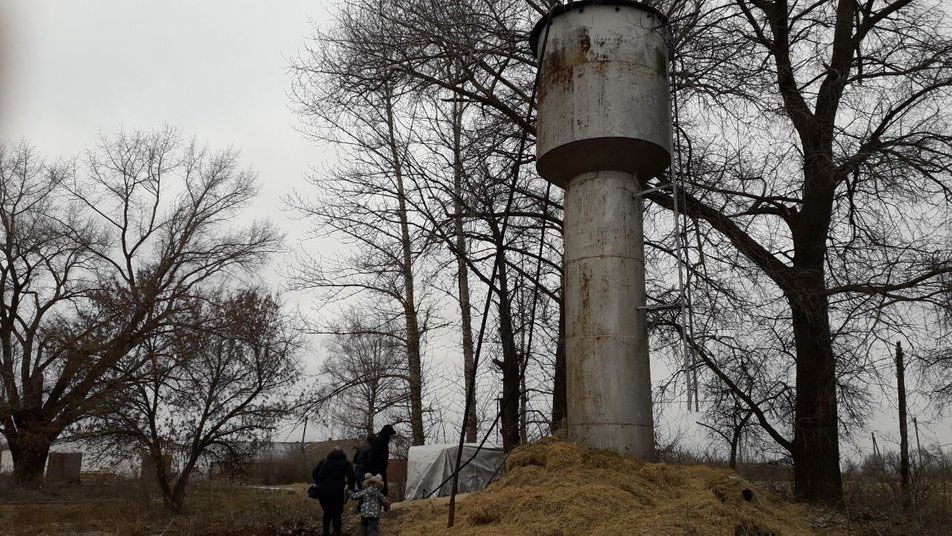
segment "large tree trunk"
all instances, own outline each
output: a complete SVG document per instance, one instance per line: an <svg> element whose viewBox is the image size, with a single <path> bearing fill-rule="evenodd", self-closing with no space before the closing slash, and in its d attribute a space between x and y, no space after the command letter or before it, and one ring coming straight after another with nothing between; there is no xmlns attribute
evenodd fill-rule
<svg viewBox="0 0 952 536"><path fill-rule="evenodd" d="M402 213L401 218L405 236L404 249L404 261L405 293L404 310L406 325L407 348L409 375L409 395L411 408L411 437L412 445L424 445L425 438L422 415L423 411L422 396L422 377L421 338L415 302L413 283L413 275L409 250L408 235L405 213ZM404 205L404 200L401 196L400 203Z"/></svg>
<svg viewBox="0 0 952 536"><path fill-rule="evenodd" d="M171 482L172 478L169 458L162 452L154 448L150 448L149 455L151 459L156 482L166 508L171 508L170 500L172 495L172 486Z"/></svg>
<svg viewBox="0 0 952 536"><path fill-rule="evenodd" d="M49 453L53 442L58 436L61 430L53 426L44 414L43 406L44 386L44 374L39 370L28 376L25 371L21 377L22 390L20 399L8 415L7 438L13 461L13 477L15 485L24 486L34 486L42 482ZM3 344L4 362L13 363L13 347L10 341L11 327L4 324L2 338ZM27 357L33 355L32 344L25 344L21 349ZM24 357L23 366L26 367L30 360ZM9 404L9 398L5 400Z"/></svg>
<svg viewBox="0 0 952 536"><path fill-rule="evenodd" d="M736 470L737 461L741 443L744 433L744 429L753 415L753 411L748 411L738 422L736 412L739 408L735 407L735 413L733 417L733 422L732 433L730 441L730 452L729 467Z"/></svg>
<svg viewBox="0 0 952 536"><path fill-rule="evenodd" d="M164 506L169 512L177 514L181 513L183 511L184 503L184 491L181 491L177 488L173 488L169 494L163 494L163 502Z"/></svg>
<svg viewBox="0 0 952 536"><path fill-rule="evenodd" d="M152 456L158 484L165 508L169 511L176 514L181 513L183 509L187 485L192 473L194 472L198 456L196 452L192 453L190 458L183 466L180 473L176 474L171 463L171 459L168 454L154 449L149 452Z"/></svg>
<svg viewBox="0 0 952 536"><path fill-rule="evenodd" d="M453 196L455 245L458 275L457 276L459 301L461 314L462 348L464 363L464 393L475 392L474 353L468 270L466 262L467 249L463 226L462 185L463 168L461 150L462 114L462 106L458 101L454 101L453 109L454 163L454 185ZM469 412L465 417L465 426L466 442L477 442L477 421L475 404L470 404Z"/></svg>
<svg viewBox="0 0 952 536"><path fill-rule="evenodd" d="M164 507L171 513L179 514L183 511L186 487L186 480L183 480L183 476L179 476L175 481L175 485L170 485L167 482L159 487L162 495Z"/></svg>
<svg viewBox="0 0 952 536"><path fill-rule="evenodd" d="M171 512L176 513L182 512L183 498L181 495L175 496L175 489L167 480L168 476L166 472L157 470L158 479L157 481L164 507Z"/></svg>
<svg viewBox="0 0 952 536"><path fill-rule="evenodd" d="M415 301L414 280L412 262L412 248L407 211L406 194L403 177L400 153L397 148L392 101L392 96L388 95L386 102L391 156L398 197L402 253L401 269L404 281L403 305L406 327L406 340L408 363L411 433L411 445L424 445L425 439L423 423L421 338Z"/></svg>
<svg viewBox="0 0 952 536"><path fill-rule="evenodd" d="M19 486L34 486L40 484L43 480L46 463L55 436L36 429L40 426L30 425L25 425L14 435L7 437L13 461L13 475L14 483Z"/></svg>
<svg viewBox="0 0 952 536"><path fill-rule="evenodd" d="M794 464L794 495L802 500L834 504L842 501L842 482L840 470L836 369L829 315L829 304L826 292L825 267L834 199L834 183L831 135L816 134L815 139L804 139L804 180L802 208L792 229L795 281L788 286L786 294L790 306L796 353L796 397L791 452Z"/></svg>
<svg viewBox="0 0 952 536"><path fill-rule="evenodd" d="M501 414L501 426L504 452L509 452L520 443L519 418L519 402L521 387L520 377L521 375L519 354L515 343L512 326L512 319L505 253L501 253L499 272L499 329L503 355L503 361L496 361L497 366L501 367L503 378L503 386ZM502 247L501 240L497 247Z"/></svg>
<svg viewBox="0 0 952 536"><path fill-rule="evenodd" d="M801 295L790 299L797 357L796 368L796 396L792 450L794 466L794 495L801 500L837 503L842 500L842 485L839 456L835 361L833 353L827 301L820 288L814 288Z"/></svg>
<svg viewBox="0 0 952 536"><path fill-rule="evenodd" d="M525 374L521 374L520 389L519 420L519 431L520 443L524 444L528 442L528 392L526 386Z"/></svg>
<svg viewBox="0 0 952 536"><path fill-rule="evenodd" d="M739 439L735 436L730 443L729 464L729 469L736 469L737 463L737 456L739 443Z"/></svg>
<svg viewBox="0 0 952 536"><path fill-rule="evenodd" d="M193 473L197 462L198 453L193 453L192 457L175 480L175 484L172 488L169 497L164 497L166 507L174 513L180 513L183 511L184 501L186 494L186 489L192 473Z"/></svg>

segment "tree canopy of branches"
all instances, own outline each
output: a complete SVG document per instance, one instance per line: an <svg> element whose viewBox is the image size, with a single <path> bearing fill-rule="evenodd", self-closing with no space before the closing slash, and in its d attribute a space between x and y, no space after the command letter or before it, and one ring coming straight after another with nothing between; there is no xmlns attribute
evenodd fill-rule
<svg viewBox="0 0 952 536"><path fill-rule="evenodd" d="M717 106L707 117L721 132L694 126L689 137L693 150L687 165L697 162L702 174L682 170L688 186L684 205L713 246L708 251L735 251L738 255L726 262L708 257L707 270L749 272L732 286L735 305L755 305L745 322L772 321L776 333L769 346L787 355L795 396L791 438L772 425L749 396L746 400L768 434L791 454L795 468L795 491L799 497L835 502L842 497L839 464L840 411L852 412L851 402L862 396L862 381L877 372L866 360L873 343L909 325L910 310L935 307L943 275L952 272L952 252L948 237L952 200L948 173L952 164L952 132L942 108L952 84L952 43L941 12L900 0L893 2L835 2L806 5L739 1L696 13L738 55L730 61L708 64L726 86L714 92L699 83L708 78L682 79L684 104L699 107L685 119L701 118L701 106ZM675 64L675 71L690 72L690 54L697 54L686 25L681 27L679 46L687 57ZM723 135L728 129L756 142L741 146L738 138ZM670 208L671 198L655 195L653 201Z"/></svg>
<svg viewBox="0 0 952 536"><path fill-rule="evenodd" d="M103 402L127 385L128 377L116 366L133 355L145 363L149 356L135 350L157 330L167 325L195 292L224 275L255 267L279 245L280 237L268 224L235 225L233 219L255 195L254 174L239 167L235 152L212 153L193 142L185 143L173 129L149 133L131 132L103 139L79 165L47 163L29 146L5 146L0 149L0 223L3 227L0 319L0 431L7 439L13 456L15 480L26 484L41 478L51 443L69 426L96 413ZM136 370L136 366L126 363L123 370Z"/></svg>
<svg viewBox="0 0 952 536"><path fill-rule="evenodd" d="M347 434L357 436L372 434L384 424L409 422L409 399L407 389L407 364L402 352L403 348L388 322L373 322L373 317L363 318L359 310L353 308L344 319L345 325L341 326L328 344L328 357L322 365L322 373L335 388L336 394L330 398L329 410L333 417L335 424L341 426Z"/></svg>
<svg viewBox="0 0 952 536"><path fill-rule="evenodd" d="M544 183L532 174L522 174L512 197L512 172L521 133L508 118L468 97L461 98L440 82L466 79L470 65L459 56L447 57L443 64L419 63L432 75L425 80L410 79L402 69L407 52L401 39L432 39L434 35L417 35L387 17L405 7L437 24L454 38L469 39L465 46L479 55L487 42L477 40L487 34L460 32L462 24L489 24L482 14L459 3L350 2L341 7L333 30L319 31L305 55L293 66L298 74L295 97L307 117L320 120L309 125L342 149L344 159L362 172L347 174L348 188L344 190L316 182L317 188L330 193L319 206L323 212L335 211L334 222L322 217L321 224L334 228L360 214L367 229L359 229L360 240L374 240L367 250L400 242L396 223L402 218L412 232L413 270L439 276L450 271L444 268L454 264L453 279L425 278L431 290L440 284L458 305L465 392L470 390L477 343L474 331L479 323L485 352L499 358L488 360L502 376L502 394L489 399L494 410L497 397L502 407L501 428L505 447L515 446L522 434L520 416L525 416L531 401L522 396L522 371L531 363L539 371L551 368L552 355L538 349L557 339L557 308L548 306L549 300L558 300L558 204L554 198L547 205L543 198ZM473 316L470 294L481 283L489 288L492 307L485 320ZM540 291L538 314L530 323L529 309L515 310L513 303L529 296L532 288ZM507 47L513 53L524 53L514 34L492 37L493 46ZM469 439L477 438L476 408L465 418ZM539 245L542 220L552 232L541 252ZM480 86L493 86L494 70L478 75ZM505 18L519 15L520 10L495 3ZM528 95L508 82L497 91L514 91L512 98ZM497 69L503 69L508 60L482 54ZM542 325L537 337L527 337L531 325ZM410 48L424 46L422 41L406 43ZM382 179L393 183L384 189L378 185ZM389 237L381 236L381 229L393 229ZM361 210L348 205L357 202L359 191ZM401 260L392 252L390 266ZM375 266L376 273L389 273ZM500 260L492 276L497 255ZM365 217L371 210L379 215Z"/></svg>

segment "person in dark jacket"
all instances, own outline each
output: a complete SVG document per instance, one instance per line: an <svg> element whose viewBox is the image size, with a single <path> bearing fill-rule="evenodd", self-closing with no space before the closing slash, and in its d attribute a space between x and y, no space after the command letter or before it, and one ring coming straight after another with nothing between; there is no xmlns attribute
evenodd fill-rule
<svg viewBox="0 0 952 536"><path fill-rule="evenodd" d="M323 536L340 536L343 509L347 499L346 490L356 490L355 477L353 467L342 450L338 448L331 451L314 469L311 476L318 489L318 499L323 511Z"/></svg>
<svg viewBox="0 0 952 536"><path fill-rule="evenodd" d="M354 456L354 460L355 474L358 488L362 488L362 482L365 478L368 456L373 446L373 442L376 436L375 434L371 433L365 439L358 448Z"/></svg>
<svg viewBox="0 0 952 536"><path fill-rule="evenodd" d="M389 444L392 436L396 435L396 431L391 425L387 424L378 433L373 441L372 446L368 454L365 469L367 473L382 475L384 482L384 487L383 491L385 495L388 493L387 470L389 461Z"/></svg>

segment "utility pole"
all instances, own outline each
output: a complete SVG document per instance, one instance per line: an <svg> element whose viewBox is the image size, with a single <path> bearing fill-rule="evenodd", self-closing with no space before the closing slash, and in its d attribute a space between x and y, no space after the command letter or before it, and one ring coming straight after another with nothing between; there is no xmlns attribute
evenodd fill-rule
<svg viewBox="0 0 952 536"><path fill-rule="evenodd" d="M902 505L905 511L911 507L911 497L909 488L910 482L907 419L907 406L904 371L904 357L901 342L896 342L896 370L898 394L899 427L900 439L899 467L902 498Z"/></svg>
<svg viewBox="0 0 952 536"><path fill-rule="evenodd" d="M913 421L916 439L917 445L917 450L919 461L920 468L922 467L924 462L923 461L922 449L920 441L919 430L917 418L913 417Z"/></svg>
<svg viewBox="0 0 952 536"><path fill-rule="evenodd" d="M309 417L305 417L305 420L303 426L301 441L301 447L302 455L306 455L305 443L305 439L306 433Z"/></svg>

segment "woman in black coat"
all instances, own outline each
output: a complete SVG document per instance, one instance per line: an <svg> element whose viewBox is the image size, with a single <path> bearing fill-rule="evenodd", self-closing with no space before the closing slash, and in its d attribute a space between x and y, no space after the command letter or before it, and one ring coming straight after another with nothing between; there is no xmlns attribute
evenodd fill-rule
<svg viewBox="0 0 952 536"><path fill-rule="evenodd" d="M340 536L342 522L341 518L346 500L346 489L355 490L355 477L353 467L341 449L334 449L313 469L312 478L318 489L318 499L323 511L323 536Z"/></svg>

